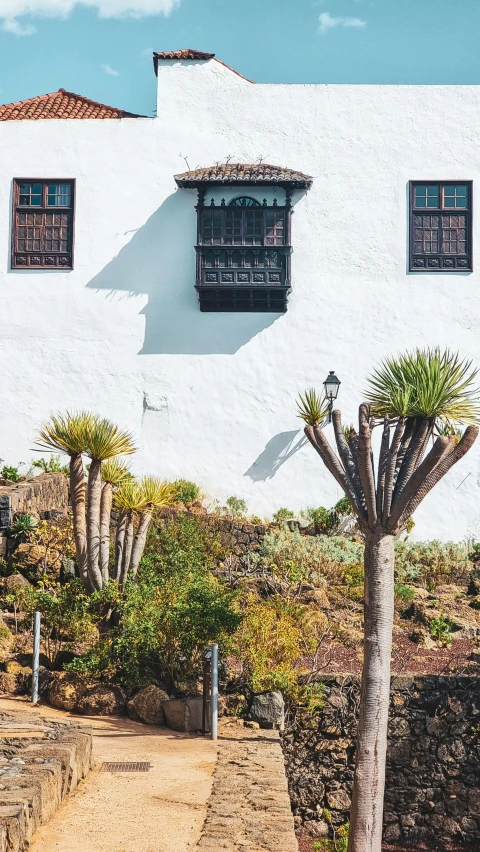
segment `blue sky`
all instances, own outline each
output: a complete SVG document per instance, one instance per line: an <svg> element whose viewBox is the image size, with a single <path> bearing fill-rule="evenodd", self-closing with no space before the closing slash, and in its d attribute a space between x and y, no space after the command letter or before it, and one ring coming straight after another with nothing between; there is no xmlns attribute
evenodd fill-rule
<svg viewBox="0 0 480 852"><path fill-rule="evenodd" d="M256 82L357 83L480 83L480 0L0 0L0 104L64 88L134 112L152 115L155 103L155 79L152 68L151 52L189 47L211 52Z"/></svg>

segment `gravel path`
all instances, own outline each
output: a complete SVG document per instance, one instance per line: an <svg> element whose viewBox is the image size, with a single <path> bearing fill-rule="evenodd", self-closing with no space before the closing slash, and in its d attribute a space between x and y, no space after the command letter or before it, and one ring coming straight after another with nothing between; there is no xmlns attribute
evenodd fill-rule
<svg viewBox="0 0 480 852"><path fill-rule="evenodd" d="M44 705L35 710L25 699L1 699L0 706L6 712L30 709L32 714L65 719L71 718L93 727L95 768L57 812L51 821L36 834L30 852L157 852L192 852L200 836L206 814L217 754L217 746L209 740L197 736L178 734L167 729L142 725L125 718L72 716ZM115 774L99 771L104 761L146 761L151 763L150 772L138 774Z"/></svg>

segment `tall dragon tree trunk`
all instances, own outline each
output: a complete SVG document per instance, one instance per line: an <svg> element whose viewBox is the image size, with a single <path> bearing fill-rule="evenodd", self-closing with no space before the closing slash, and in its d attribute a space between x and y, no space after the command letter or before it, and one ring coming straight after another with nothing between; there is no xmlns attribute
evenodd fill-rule
<svg viewBox="0 0 480 852"><path fill-rule="evenodd" d="M100 570L99 560L100 554L100 509L102 489L101 470L101 462L92 458L89 471L88 483L87 524L88 546L88 568L90 583L95 590L99 590L103 588L102 574Z"/></svg>
<svg viewBox="0 0 480 852"><path fill-rule="evenodd" d="M134 512L130 509L127 514L125 536L123 547L123 552L120 579L120 585L124 586L128 576L132 552L134 532Z"/></svg>
<svg viewBox="0 0 480 852"><path fill-rule="evenodd" d="M90 587L88 571L87 537L86 516L86 490L83 461L81 453L72 453L70 457L70 492L72 508L74 537L75 542L76 558L79 574L83 585L86 590L90 592Z"/></svg>
<svg viewBox="0 0 480 852"><path fill-rule="evenodd" d="M103 586L107 584L109 580L110 540L110 527L113 492L113 485L109 482L105 482L102 487L100 509L100 568Z"/></svg>
<svg viewBox="0 0 480 852"><path fill-rule="evenodd" d="M128 512L126 510L122 510L119 515L117 523L115 545L115 579L119 584L121 580L124 546L127 523Z"/></svg>
<svg viewBox="0 0 480 852"><path fill-rule="evenodd" d="M146 543L148 531L152 518L152 513L149 511L145 511L141 516L138 531L133 545L130 563L130 570L133 576L136 576L141 558L142 558Z"/></svg>
<svg viewBox="0 0 480 852"><path fill-rule="evenodd" d="M390 670L394 608L394 536L379 529L366 535L364 563L365 571L364 658L356 752L356 762L350 818L350 827L348 852L381 852L388 716L390 687Z"/></svg>

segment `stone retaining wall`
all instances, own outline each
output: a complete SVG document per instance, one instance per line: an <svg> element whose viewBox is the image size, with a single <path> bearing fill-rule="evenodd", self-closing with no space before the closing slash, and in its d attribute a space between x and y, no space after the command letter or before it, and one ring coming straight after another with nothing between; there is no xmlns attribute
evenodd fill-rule
<svg viewBox="0 0 480 852"><path fill-rule="evenodd" d="M213 786L201 838L196 848L200 852L243 852L247 849L257 852L298 852L298 848L288 794L283 757L277 731L246 730L236 719L228 723L223 723L220 732L218 759L213 779Z"/></svg>
<svg viewBox="0 0 480 852"><path fill-rule="evenodd" d="M43 474L32 479L8 485L0 486L0 530L4 530L10 526L16 514L27 513L39 517L52 510L64 510L68 507L69 491L68 479L62 474Z"/></svg>
<svg viewBox="0 0 480 852"><path fill-rule="evenodd" d="M269 529L267 524L256 524L238 519L232 520L212 513L208 513L199 506L187 507L168 507L159 511L158 516L166 520L182 513L190 516L197 517L199 521L210 529L212 534L219 533L222 539L236 556L241 556L249 552L258 550L262 541Z"/></svg>
<svg viewBox="0 0 480 852"><path fill-rule="evenodd" d="M384 840L411 843L438 838L439 830L443 839L464 840L475 848L480 845L480 680L474 677L398 676L392 679L384 825ZM358 678L337 676L325 679L325 706L316 716L300 718L282 736L291 802L297 829L318 837L331 835L331 825L337 826L347 822L353 776L359 689Z"/></svg>
<svg viewBox="0 0 480 852"><path fill-rule="evenodd" d="M20 713L13 715L0 714L0 852L23 852L28 849L33 834L39 826L47 822L66 797L88 773L92 765L92 735L90 729L67 723L60 723Z"/></svg>

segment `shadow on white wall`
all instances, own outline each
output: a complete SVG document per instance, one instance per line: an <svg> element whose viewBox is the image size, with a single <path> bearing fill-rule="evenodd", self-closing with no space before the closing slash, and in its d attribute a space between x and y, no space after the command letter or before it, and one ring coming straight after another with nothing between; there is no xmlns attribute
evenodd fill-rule
<svg viewBox="0 0 480 852"><path fill-rule="evenodd" d="M296 440L299 434L299 430L280 432L269 440L262 452L243 476L248 477L253 481L258 482L265 481L273 478L283 464L287 461L299 450L308 443L307 439L302 433L300 438Z"/></svg>
<svg viewBox="0 0 480 852"><path fill-rule="evenodd" d="M86 285L96 290L123 291L133 295L148 294L148 303L142 312L146 316L145 339L140 354L233 354L256 335L282 318L284 314L264 313L201 313L195 288L195 253L196 231L195 196L193 192L178 191L166 199L159 209L135 233L131 240L105 268Z"/></svg>

